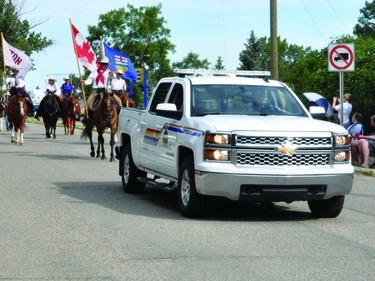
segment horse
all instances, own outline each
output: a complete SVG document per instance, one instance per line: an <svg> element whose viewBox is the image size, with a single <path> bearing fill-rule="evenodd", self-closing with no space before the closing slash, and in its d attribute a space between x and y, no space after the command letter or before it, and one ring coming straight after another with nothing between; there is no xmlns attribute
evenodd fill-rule
<svg viewBox="0 0 375 281"><path fill-rule="evenodd" d="M28 116L28 108L26 98L21 94L17 92L12 98L8 105L5 108L5 112L8 116L8 120L12 129L11 138L11 142L16 144L23 145L24 139L23 140L24 134L24 130L27 114Z"/></svg>
<svg viewBox="0 0 375 281"><path fill-rule="evenodd" d="M106 159L104 147L104 139L103 134L106 128L110 128L111 133L110 140L111 151L110 156L110 162L115 162L114 153L115 136L118 128L118 114L116 108L116 103L112 93L105 91L104 93L97 95L100 99L92 113L92 117L87 121L84 129L81 134L81 139L89 138L91 147L91 157L95 157L94 147L92 139L92 135L93 127L95 126L97 130L98 136L98 145L96 153L96 158L99 158L101 152L101 158L102 160ZM95 105L96 101L95 99L94 103Z"/></svg>
<svg viewBox="0 0 375 281"><path fill-rule="evenodd" d="M74 131L76 122L76 115L81 116L82 114L80 104L78 100L75 96L71 95L70 95L63 106L62 117L64 125L64 129L65 135L74 135Z"/></svg>
<svg viewBox="0 0 375 281"><path fill-rule="evenodd" d="M120 99L122 103L122 107L133 107L131 108L137 107L137 104L130 98L128 94L127 94L122 91L113 91Z"/></svg>
<svg viewBox="0 0 375 281"><path fill-rule="evenodd" d="M48 91L46 95L41 102L39 106L37 116L41 115L42 116L45 127L46 133L46 138L51 138L52 135L55 140L56 136L56 127L57 121L59 117L61 114L61 109L62 107L60 99L53 93L55 92Z"/></svg>

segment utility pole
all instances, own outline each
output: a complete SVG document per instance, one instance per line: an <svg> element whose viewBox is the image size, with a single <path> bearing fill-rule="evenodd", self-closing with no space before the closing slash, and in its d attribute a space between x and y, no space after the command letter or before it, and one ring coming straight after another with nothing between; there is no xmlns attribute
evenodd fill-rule
<svg viewBox="0 0 375 281"><path fill-rule="evenodd" d="M279 79L278 66L278 56L277 25L277 0L270 0L270 31L271 37L270 35L271 47L271 78L277 80Z"/></svg>

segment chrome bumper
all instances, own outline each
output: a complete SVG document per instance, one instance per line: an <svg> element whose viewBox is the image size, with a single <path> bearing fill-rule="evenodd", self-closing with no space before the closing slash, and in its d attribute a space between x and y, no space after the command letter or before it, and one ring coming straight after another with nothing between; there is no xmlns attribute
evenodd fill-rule
<svg viewBox="0 0 375 281"><path fill-rule="evenodd" d="M354 174L305 175L293 175L235 174L215 173L209 172L195 171L195 180L197 192L205 195L226 197L232 200L261 201L286 201L284 202L328 199L335 196L349 194L352 189Z"/></svg>

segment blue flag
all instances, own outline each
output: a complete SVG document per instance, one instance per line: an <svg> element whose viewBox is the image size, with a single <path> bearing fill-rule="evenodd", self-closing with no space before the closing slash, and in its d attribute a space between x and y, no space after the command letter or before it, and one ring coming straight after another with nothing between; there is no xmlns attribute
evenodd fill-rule
<svg viewBox="0 0 375 281"><path fill-rule="evenodd" d="M120 70L124 73L122 77L125 79L132 80L134 84L135 82L136 84L137 77L137 73L129 57L121 52L114 49L103 43L105 56L109 59L109 64L108 68L114 72Z"/></svg>

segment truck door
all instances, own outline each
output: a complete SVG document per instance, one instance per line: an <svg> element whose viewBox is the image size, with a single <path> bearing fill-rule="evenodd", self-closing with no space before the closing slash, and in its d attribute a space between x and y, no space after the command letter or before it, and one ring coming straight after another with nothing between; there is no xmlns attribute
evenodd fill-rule
<svg viewBox="0 0 375 281"><path fill-rule="evenodd" d="M160 160L163 169L163 173L177 176L177 143L179 135L179 130L181 124L177 118L163 118L164 122L164 126L161 138L160 155ZM175 83L169 96L167 100L168 103L175 104L178 111L184 111L184 107L183 100L184 96L183 85L179 83Z"/></svg>
<svg viewBox="0 0 375 281"><path fill-rule="evenodd" d="M153 96L149 110L145 114L144 118L141 123L140 130L140 139L139 137L140 145L140 160L142 165L146 168L151 170L160 171L160 165L161 167L160 158L162 142L161 140L163 133L163 129L165 122L165 118L161 117L156 114L156 106L160 103L166 102L167 95L170 91L172 84L171 82L165 82L159 84Z"/></svg>

